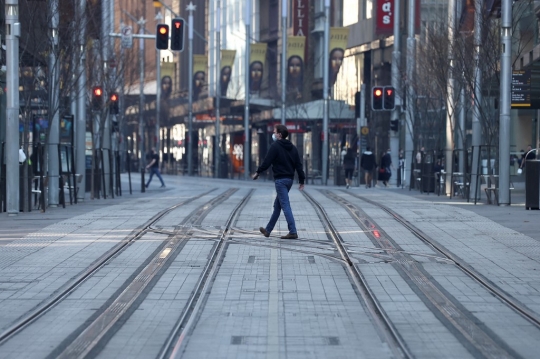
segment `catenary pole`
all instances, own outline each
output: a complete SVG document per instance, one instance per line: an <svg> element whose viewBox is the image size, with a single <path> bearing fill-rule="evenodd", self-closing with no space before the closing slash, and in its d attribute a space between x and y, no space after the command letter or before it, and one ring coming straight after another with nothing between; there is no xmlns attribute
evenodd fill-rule
<svg viewBox="0 0 540 359"><path fill-rule="evenodd" d="M511 99L512 64L511 60L512 48L512 0L503 0L501 11L501 44L501 64L500 97L499 145L499 206L510 206L510 166L509 162L510 150L510 121Z"/></svg>
<svg viewBox="0 0 540 359"><path fill-rule="evenodd" d="M188 151L188 175L191 176L193 175L193 160L192 156L193 148L192 144L193 134L193 81L191 77L193 76L193 28L194 24L193 17L193 12L197 7L190 2L186 9L189 13L188 18L188 23L189 27L188 32L188 72L190 79L188 83L188 136L187 141Z"/></svg>
<svg viewBox="0 0 540 359"><path fill-rule="evenodd" d="M452 173L453 163L454 133L454 120L455 116L454 105L454 90L455 86L454 73L454 54L455 24L455 14L456 4L455 0L448 0L448 58L449 64L447 86L446 111L446 136L445 159L445 169L448 174ZM446 176L445 181L445 193L448 197L451 193L452 187L452 179L450 176Z"/></svg>
<svg viewBox="0 0 540 359"><path fill-rule="evenodd" d="M59 130L59 75L58 46L59 38L58 34L59 18L58 0L51 0L49 3L50 18L51 20L50 25L51 47L49 57L49 63L50 75L49 88L50 92L49 99L49 105L50 123L48 143L48 161L49 181L48 190L49 207L57 207L59 203L59 163L58 158Z"/></svg>
<svg viewBox="0 0 540 359"><path fill-rule="evenodd" d="M79 60L78 64L77 93L77 114L75 118L76 124L75 123L76 169L76 173L82 177L80 181L80 187L77 192L77 201L84 201L85 195L86 160L86 72L85 68L86 60L85 34L86 35L85 26L81 26L79 30L78 44ZM79 0L77 10L77 16L80 24L86 24L85 7L86 9L86 0Z"/></svg>
<svg viewBox="0 0 540 359"><path fill-rule="evenodd" d="M249 131L250 96L249 82L250 74L249 68L250 50L251 24L251 0L246 0L245 25L246 33L245 56L245 102L244 125L244 157L243 161L244 165L244 179L248 180L250 176L250 168L249 164L250 160Z"/></svg>
<svg viewBox="0 0 540 359"><path fill-rule="evenodd" d="M414 150L414 133L415 111L416 110L415 103L416 94L414 86L415 82L416 54L415 22L416 6L416 1L409 1L408 27L407 50L407 79L408 85L406 97L407 97L406 123L404 127L405 133L405 144L404 148L405 164L405 169L402 181L410 179L410 173Z"/></svg>
<svg viewBox="0 0 540 359"><path fill-rule="evenodd" d="M220 152L220 136L221 138L220 129L220 109L221 85L221 40L220 36L221 32L221 1L217 0L216 13L216 74L215 78L216 88L215 127L214 161L215 169L215 178L219 178Z"/></svg>
<svg viewBox="0 0 540 359"><path fill-rule="evenodd" d="M282 31L281 62L281 124L285 126L286 120L286 73L287 65L286 67L287 39L287 12L288 0L283 0L281 5L282 9L281 26Z"/></svg>
<svg viewBox="0 0 540 359"><path fill-rule="evenodd" d="M144 95L144 86L145 76L144 71L145 65L144 38L140 38L139 43L139 69L140 73L139 94L139 126L138 131L139 163L139 167L141 174L141 192L145 192L144 174L146 165L145 148L144 118L144 104L145 100ZM142 35L144 34L144 25L145 21L142 17L138 22L139 28L139 34Z"/></svg>
<svg viewBox="0 0 540 359"><path fill-rule="evenodd" d="M161 50L156 48L156 119L154 132L154 143L158 156L161 155L160 134L161 107L161 90L162 92L161 83ZM162 19L162 14L160 9L156 15L156 19Z"/></svg>
<svg viewBox="0 0 540 359"><path fill-rule="evenodd" d="M19 170L18 157L19 135L19 47L20 25L18 17L19 11L18 0L6 0L5 12L6 30L6 84L7 88L6 101L6 155L5 159L6 167L6 208L9 216L17 216L19 212Z"/></svg>
<svg viewBox="0 0 540 359"><path fill-rule="evenodd" d="M394 39L391 70L392 75L391 82L396 94L401 94L400 73L401 56L400 49L401 45L400 22L400 4L401 0L394 0L393 19L393 35ZM398 131L389 130L390 139L391 161L397 166L398 162L399 142L399 136ZM400 111L399 107L396 105L391 114L391 120L399 123ZM390 184L395 185L397 184L397 174L390 177ZM399 124L398 129L399 131Z"/></svg>
<svg viewBox="0 0 540 359"><path fill-rule="evenodd" d="M325 15L324 23L323 56L323 135L322 168L322 179L323 185L328 185L328 157L329 151L328 147L329 143L329 135L328 131L329 123L329 72L329 31L330 23L330 0L325 0L324 5L324 17Z"/></svg>
<svg viewBox="0 0 540 359"><path fill-rule="evenodd" d="M482 101L482 68L480 62L480 54L482 43L482 25L484 0L475 0L474 49L474 96L473 103L472 126L472 148L473 146L472 161L470 194L470 198L473 199L477 197L477 192L479 188L476 186L478 173L477 172L480 159L480 146L482 142L482 128L480 120L481 115L480 108Z"/></svg>
<svg viewBox="0 0 540 359"><path fill-rule="evenodd" d="M101 10L102 30L101 42L102 52L102 63L103 75L101 83L106 86L103 87L105 95L105 103L108 103L108 97L111 91L110 86L110 78L109 55L110 51L109 44L110 39L109 34L111 31L109 24L110 24L110 0L101 0L102 12ZM103 161L101 164L101 169L105 174L109 174L110 169L109 152L111 149L111 115L108 110L108 107L98 113L105 116L103 122L103 130L102 149L108 151L103 153ZM104 182L104 193L111 195L113 190L107 176Z"/></svg>

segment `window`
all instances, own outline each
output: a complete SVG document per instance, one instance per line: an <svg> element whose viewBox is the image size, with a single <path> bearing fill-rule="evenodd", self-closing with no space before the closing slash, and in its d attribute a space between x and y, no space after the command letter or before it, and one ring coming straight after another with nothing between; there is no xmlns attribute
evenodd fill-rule
<svg viewBox="0 0 540 359"><path fill-rule="evenodd" d="M370 19L372 18L373 8L373 0L365 0L365 7L364 11L365 19Z"/></svg>

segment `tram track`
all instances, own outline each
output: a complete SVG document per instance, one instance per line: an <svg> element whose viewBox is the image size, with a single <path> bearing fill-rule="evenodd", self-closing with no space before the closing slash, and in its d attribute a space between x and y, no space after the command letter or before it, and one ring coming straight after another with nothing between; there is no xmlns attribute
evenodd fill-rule
<svg viewBox="0 0 540 359"><path fill-rule="evenodd" d="M159 359L168 358L175 358L181 355L182 351L185 347L189 333L193 330L197 320L202 311L211 287L227 250L228 244L227 238L230 234L232 224L236 222L240 213L253 193L251 189L248 194L234 207L226 222L225 227L220 235L219 240L214 247L201 276L190 297L184 311L171 332L169 337L162 348L158 357Z"/></svg>
<svg viewBox="0 0 540 359"><path fill-rule="evenodd" d="M200 205L187 216L175 232L165 241L147 264L132 275L132 280L126 284L125 288L106 308L102 308L99 315L90 323L72 340L64 347L59 348L52 353L55 358L81 358L97 355L101 349L110 337L109 332L114 332L116 327L129 317L133 311L137 303L144 299L143 294L167 269L174 258L180 253L192 234L189 224L198 224L218 205L228 199L238 189L230 189ZM159 223L158 221L151 224Z"/></svg>
<svg viewBox="0 0 540 359"><path fill-rule="evenodd" d="M388 254L392 257L392 262L402 277L414 286L415 290L429 307L434 308L436 316L449 326L453 327L461 337L486 358L513 358L520 357L512 349L508 347L494 334L479 324L480 322L470 313L457 304L454 299L441 290L433 278L429 276L411 255L401 249L385 231L358 206L333 192L326 190L319 191L328 198L342 206L363 230L369 238ZM376 202L354 194L349 195L367 202L382 209L385 206ZM405 228L415 234L420 233L413 225L407 224ZM434 244L432 240L424 234L423 241L429 244ZM456 264L452 257L447 256L451 263ZM406 221L401 218L400 224L404 225ZM442 254L449 251L437 251ZM394 212L388 208L388 213Z"/></svg>
<svg viewBox="0 0 540 359"><path fill-rule="evenodd" d="M135 229L119 243L98 258L92 265L82 272L74 279L67 283L54 293L55 294L37 306L32 312L25 315L12 325L0 334L0 346L2 345L12 337L26 328L57 305L97 272L108 262L127 248L130 244L139 239L149 232L154 224L158 222L165 216L174 210L213 192L215 188L198 195L179 202L157 213L153 216L144 224Z"/></svg>
<svg viewBox="0 0 540 359"><path fill-rule="evenodd" d="M414 357L409 350L405 342L380 304L377 300L375 295L368 285L362 273L354 263L342 239L323 206L311 195L304 191L303 195L314 208L321 221L327 230L327 237L334 242L348 272L351 280L365 304L365 307L369 313L383 341L385 341L392 352L395 358L412 358Z"/></svg>
<svg viewBox="0 0 540 359"><path fill-rule="evenodd" d="M449 261L495 296L537 327L540 328L540 316L532 311L523 304L519 302L509 294L481 274L467 263L426 234L387 206L359 195L351 194L352 196L381 209L390 215L399 223L406 228L419 239L426 244L442 255Z"/></svg>

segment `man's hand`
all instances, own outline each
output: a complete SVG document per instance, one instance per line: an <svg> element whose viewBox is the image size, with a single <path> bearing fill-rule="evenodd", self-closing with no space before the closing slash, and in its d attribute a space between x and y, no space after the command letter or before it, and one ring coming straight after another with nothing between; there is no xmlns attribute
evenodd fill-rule
<svg viewBox="0 0 540 359"><path fill-rule="evenodd" d="M304 184L300 184L299 186L299 190L303 190L304 188Z"/></svg>
<svg viewBox="0 0 540 359"><path fill-rule="evenodd" d="M253 180L257 180L259 176L258 172L257 174L256 172L252 177Z"/></svg>

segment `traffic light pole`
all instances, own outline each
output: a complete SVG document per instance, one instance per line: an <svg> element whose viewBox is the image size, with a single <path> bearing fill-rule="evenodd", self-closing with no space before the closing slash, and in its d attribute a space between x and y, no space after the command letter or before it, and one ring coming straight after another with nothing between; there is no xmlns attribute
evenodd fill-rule
<svg viewBox="0 0 540 359"><path fill-rule="evenodd" d="M400 87L400 61L401 57L400 50L400 12L400 0L395 0L394 2L393 32L394 38L393 51L392 55L393 55L391 70L392 76L391 80L395 93L401 94ZM398 131L389 130L390 141L391 161L395 168L399 168L398 164L399 162L399 124L398 127ZM391 115L391 121L399 123L400 109L398 106L394 106ZM389 184L393 185L397 185L397 172L390 178Z"/></svg>
<svg viewBox="0 0 540 359"><path fill-rule="evenodd" d="M19 134L19 46L20 26L18 16L19 11L18 0L6 0L5 10L6 32L6 84L7 88L6 117L6 154L5 158L6 164L6 202L7 211L9 216L17 216L19 213L19 171L18 156Z"/></svg>
<svg viewBox="0 0 540 359"><path fill-rule="evenodd" d="M501 67L500 96L499 146L499 206L510 206L510 163L509 159L510 153L510 122L511 100L512 66L511 56L512 54L512 0L503 0L501 10L501 41L502 45L501 50Z"/></svg>
<svg viewBox="0 0 540 359"><path fill-rule="evenodd" d="M221 24L221 1L217 0L216 13L216 82L216 88L215 129L214 159L215 171L215 178L219 178L220 154L220 136L221 138L220 129L220 108L221 86L220 87L221 79L221 36L220 38L221 30L220 32Z"/></svg>
<svg viewBox="0 0 540 359"><path fill-rule="evenodd" d="M193 108L193 81L191 77L193 74L193 12L195 9L195 7L191 1L186 10L189 12L188 21L189 30L188 33L188 50L189 54L188 65L188 73L190 77L188 89L188 134L187 143L188 149L187 153L188 157L188 175L192 176L193 172L192 153L193 149L192 142L193 134L192 136Z"/></svg>
<svg viewBox="0 0 540 359"><path fill-rule="evenodd" d="M329 137L328 131L329 113L329 73L329 34L330 12L330 0L325 0L324 5L324 14L325 18L324 23L323 57L323 140L322 163L322 179L323 185L327 185L328 181L328 175Z"/></svg>
<svg viewBox="0 0 540 359"><path fill-rule="evenodd" d="M287 65L286 67L287 58L286 60L287 46L287 0L282 0L282 18L281 22L282 32L282 44L281 51L282 49L281 60L281 109L281 124L284 125L286 124L286 71Z"/></svg>
<svg viewBox="0 0 540 359"><path fill-rule="evenodd" d="M407 48L407 77L408 87L406 96L407 98L406 120L405 125L401 128L404 130L405 138L404 148L405 168L403 172L402 183L407 183L411 178L410 174L411 174L414 149L414 145L413 136L416 105L415 97L416 98L414 85L415 81L416 53L415 25L416 17L416 1L409 1L408 31ZM408 186L412 185L410 182Z"/></svg>
<svg viewBox="0 0 540 359"><path fill-rule="evenodd" d="M250 178L250 168L249 163L250 161L249 130L250 97L249 79L250 77L249 67L250 67L249 61L250 57L251 19L252 14L251 11L251 0L246 1L246 16L245 25L246 29L245 60L245 102L244 125L244 157L243 161L244 165L244 179L247 180Z"/></svg>

